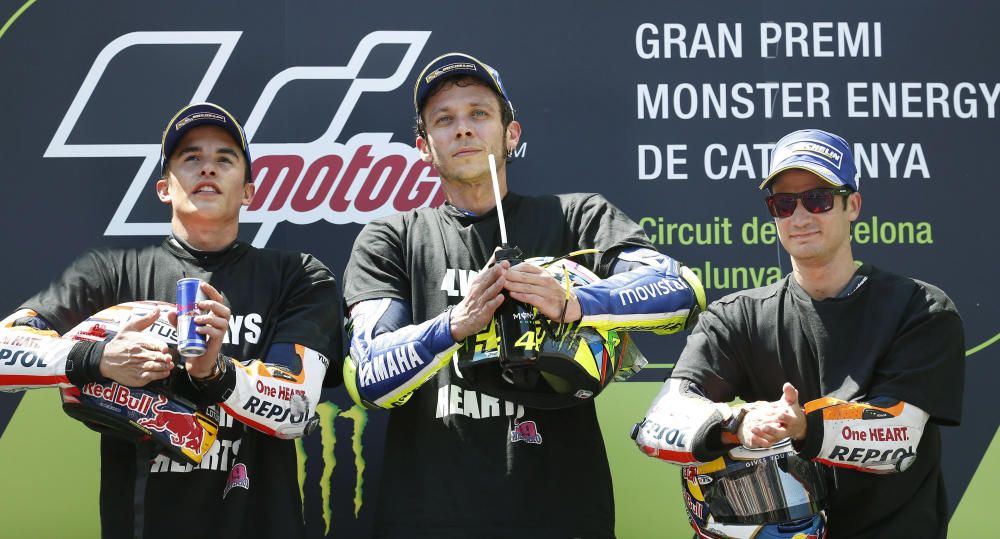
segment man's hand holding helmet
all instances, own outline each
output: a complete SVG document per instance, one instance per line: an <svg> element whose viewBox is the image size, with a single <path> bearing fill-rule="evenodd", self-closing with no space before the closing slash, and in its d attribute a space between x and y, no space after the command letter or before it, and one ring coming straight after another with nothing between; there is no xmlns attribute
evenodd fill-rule
<svg viewBox="0 0 1000 539"><path fill-rule="evenodd" d="M495 265L492 256L486 267L471 279L468 293L462 301L451 310L450 322L451 334L456 342L461 342L466 338L481 331L490 323L495 312L504 301L504 297L501 293L506 283L505 279L511 264L505 260Z"/></svg>
<svg viewBox="0 0 1000 539"><path fill-rule="evenodd" d="M798 392L792 384L786 382L783 386L783 396L776 401L755 403L749 407L738 430L739 441L745 448L767 448L787 438L798 441L805 438L807 426L804 412L798 401Z"/></svg>
<svg viewBox="0 0 1000 539"><path fill-rule="evenodd" d="M142 387L154 381L168 378L173 367L172 357L166 342L151 336L145 331L159 319L160 310L152 309L140 316L131 319L121 326L120 330L104 347L99 366L100 374L105 377L127 386Z"/></svg>
<svg viewBox="0 0 1000 539"><path fill-rule="evenodd" d="M539 266L527 261L510 268L506 275L506 283L504 287L509 291L512 298L535 307L542 316L554 322L565 323L579 321L582 315L579 299L561 283L548 271Z"/></svg>

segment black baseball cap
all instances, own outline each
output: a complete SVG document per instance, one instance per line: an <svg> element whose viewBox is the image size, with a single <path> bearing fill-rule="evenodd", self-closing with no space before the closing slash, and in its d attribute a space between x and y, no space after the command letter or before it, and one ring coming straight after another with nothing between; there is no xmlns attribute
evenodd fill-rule
<svg viewBox="0 0 1000 539"><path fill-rule="evenodd" d="M252 182L253 178L251 172L251 160L245 135L243 128L233 115L218 105L207 102L190 104L184 107L174 115L168 123L163 135L161 146L161 174L164 173L166 163L176 148L176 146L186 133L195 127L206 125L213 125L223 128L228 132L244 154L247 171L247 181Z"/></svg>
<svg viewBox="0 0 1000 539"><path fill-rule="evenodd" d="M418 117L431 89L438 83L447 78L455 76L471 76L481 80L502 97L512 115L514 114L514 108L503 85L499 73L495 69L472 56L463 53L451 52L440 56L431 61L421 72L414 87L414 107Z"/></svg>

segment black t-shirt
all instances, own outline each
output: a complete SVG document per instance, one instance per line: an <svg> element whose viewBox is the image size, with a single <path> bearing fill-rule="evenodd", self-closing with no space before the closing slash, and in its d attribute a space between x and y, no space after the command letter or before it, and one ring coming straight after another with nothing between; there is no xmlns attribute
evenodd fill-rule
<svg viewBox="0 0 1000 539"><path fill-rule="evenodd" d="M340 355L340 304L333 276L321 262L309 255L255 248L239 241L220 253L197 253L168 238L162 245L138 249L105 249L86 252L47 288L22 305L35 311L63 334L93 313L120 303L137 300L175 301L177 279L194 276L208 282L221 292L233 313L223 353L239 360L261 359L273 343L299 343L332 359ZM102 535L107 538L135 538L134 530L144 530L143 538L250 537L304 537L294 441L273 438L233 420L219 408L220 424L217 440L196 469L151 455L144 447L104 434L101 440L101 509ZM238 463L244 466L249 488L226 488L230 472Z"/></svg>
<svg viewBox="0 0 1000 539"><path fill-rule="evenodd" d="M828 519L831 538L910 538L945 537L947 529L947 507L940 467L940 425L958 425L961 414L964 377L964 331L955 307L946 294L934 286L865 265L857 273L868 278L850 296L815 301L789 276L773 285L729 295L709 306L692 332L671 377L696 381L713 401L727 402L738 396L747 402L780 398L784 381L797 387L801 404L826 395L848 401L884 396L893 397L915 405L930 415L912 467L903 473L879 475L840 468L825 468L829 476Z"/></svg>
<svg viewBox="0 0 1000 539"><path fill-rule="evenodd" d="M561 410L526 409L475 390L449 365L417 390L407 404L390 412L377 516L377 535L385 537L609 537L614 535L614 511L612 486L605 448L592 402ZM447 205L392 216L368 224L357 239L345 275L345 298L347 305L374 298L395 298L411 304L414 324L435 317L447 307L459 303L472 276L483 268L500 240L496 210L476 218ZM602 277L608 276L618 250L626 246L651 247L641 228L599 195L588 194L530 197L510 193L502 200L510 243L521 248L525 257L562 255L582 248L597 248L604 252L581 261Z"/></svg>

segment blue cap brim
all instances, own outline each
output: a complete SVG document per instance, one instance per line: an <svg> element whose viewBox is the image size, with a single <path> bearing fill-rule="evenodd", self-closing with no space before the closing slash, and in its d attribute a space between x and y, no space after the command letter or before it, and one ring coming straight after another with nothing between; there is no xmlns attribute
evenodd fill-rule
<svg viewBox="0 0 1000 539"><path fill-rule="evenodd" d="M845 183L830 169L822 163L821 159L813 158L807 155L798 154L790 157L778 164L759 186L759 189L763 189L777 176L783 172L792 169L802 169L813 173L828 183L836 187L845 186L853 190L852 186Z"/></svg>

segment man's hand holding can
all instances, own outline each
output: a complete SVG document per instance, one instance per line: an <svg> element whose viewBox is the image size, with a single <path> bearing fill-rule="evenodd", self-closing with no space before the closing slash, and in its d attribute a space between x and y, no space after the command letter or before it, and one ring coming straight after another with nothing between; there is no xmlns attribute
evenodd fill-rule
<svg viewBox="0 0 1000 539"><path fill-rule="evenodd" d="M197 279L183 279L178 282L178 308L175 323L178 330L178 350L185 358L186 368L190 377L195 380L209 378L217 374L218 361L225 335L229 328L230 310L220 292L208 283Z"/></svg>

